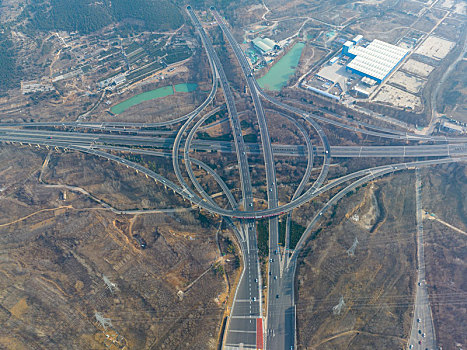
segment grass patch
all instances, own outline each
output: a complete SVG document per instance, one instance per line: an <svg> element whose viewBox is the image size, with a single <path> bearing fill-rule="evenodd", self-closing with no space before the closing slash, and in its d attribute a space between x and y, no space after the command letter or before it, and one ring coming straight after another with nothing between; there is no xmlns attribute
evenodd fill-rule
<svg viewBox="0 0 467 350"><path fill-rule="evenodd" d="M262 220L258 221L257 226L257 231L258 253L259 257L266 258L268 257L269 251L269 247L268 243L269 237L269 219L265 219L267 220Z"/></svg>
<svg viewBox="0 0 467 350"><path fill-rule="evenodd" d="M258 139L256 134L246 134L248 135L244 135L244 137L243 137L245 142L255 143L259 140Z"/></svg>
<svg viewBox="0 0 467 350"><path fill-rule="evenodd" d="M306 228L293 220L291 220L290 231L290 243L289 247L293 250L301 237ZM285 218L283 220L279 221L279 242L280 246L285 244L286 222L287 222Z"/></svg>
<svg viewBox="0 0 467 350"><path fill-rule="evenodd" d="M285 218L281 220L279 220L279 245L280 245L284 246L285 242L286 224L286 220Z"/></svg>

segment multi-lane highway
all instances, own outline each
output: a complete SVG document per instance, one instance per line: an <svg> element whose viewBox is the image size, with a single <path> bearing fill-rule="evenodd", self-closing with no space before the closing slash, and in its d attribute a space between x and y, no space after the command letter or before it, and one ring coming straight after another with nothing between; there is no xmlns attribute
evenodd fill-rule
<svg viewBox="0 0 467 350"><path fill-rule="evenodd" d="M256 228L253 221L249 220L241 222L244 240L242 247L244 269L236 291L226 335L225 349L242 347L249 348L257 348L257 342L258 329L262 323L261 280L256 238ZM213 48L211 42L193 11L189 6L187 11L201 38L208 55L215 65L226 102L238 161L242 194L243 208L253 209L253 194L248 160L241 127L232 92L219 58ZM188 157L186 148L184 157ZM193 136L192 132L188 144ZM258 333L262 336L262 330Z"/></svg>
<svg viewBox="0 0 467 350"><path fill-rule="evenodd" d="M412 325L408 345L409 349L426 350L436 350L435 332L430 305L428 291L425 279L424 238L421 199L421 178L418 169L416 171L416 182L415 186L416 196L416 216L417 232L416 236L417 246L417 275L415 291L415 296Z"/></svg>
<svg viewBox="0 0 467 350"><path fill-rule="evenodd" d="M211 11L227 39L241 67L248 86L255 110L259 127L265 167L268 208L276 209L278 205L277 190L277 185L274 160L269 133L266 121L265 113L256 88L255 79L248 63L243 53L224 22L217 12L212 9ZM277 253L279 249L279 235L278 218L275 216L270 218L268 227L269 233L268 298L268 306L272 304L270 302L277 294L277 276L280 272L279 257ZM268 315L267 320L273 322L277 319L269 316L270 314L276 312L274 308L268 307ZM269 350L277 348L272 341L266 341ZM256 344L256 348L263 348L264 342L260 344ZM229 327L227 337L233 331L232 327ZM263 334L263 329L257 329L257 333ZM276 339L280 339L282 334L278 334ZM256 237L251 238L256 241ZM259 321L262 326L262 320ZM269 327L268 323L265 327ZM235 346L239 344L231 344Z"/></svg>
<svg viewBox="0 0 467 350"><path fill-rule="evenodd" d="M254 105L261 137L261 144L245 143L231 87L210 39L193 10L188 6L187 11L207 54L212 73L212 89L205 101L189 114L161 123L85 123L81 122L63 123L0 123L0 141L60 147L103 157L134 169L168 188L197 206L224 217L235 233L242 251L243 269L231 309L224 341L224 349L295 349L295 316L294 279L298 256L313 229L319 222L324 212L351 191L376 177L412 168L467 160L467 137L425 136L376 126L351 120L326 111L332 118L300 109L270 96L260 89L242 50L233 37L227 25L214 8L210 10L222 30L240 65ZM349 182L312 219L294 250L289 252L287 237L283 252L279 249L277 216L286 213L310 201L318 195ZM419 220L418 235L418 256L419 266L412 333L409 343L415 347L421 340L425 348L432 348L435 344L433 324L429 314L428 293L424 284L423 239L422 224ZM274 156L303 157L308 162L303 178L289 203L278 203ZM211 167L189 155L192 150L236 153L242 193L241 203L237 202L226 183ZM213 102L220 84L228 112L233 142L195 139L196 133L211 115L219 111L218 107L203 115L203 111ZM387 165L361 170L325 183L332 158L361 157L428 158L432 159ZM271 144L265 111L260 98L265 99L297 128L305 140L305 145L287 145ZM349 146L331 145L321 124L326 124L374 137L413 142L406 146ZM128 152L172 158L176 183L136 163L108 151ZM263 154L268 208L258 209L254 207L252 182L248 160L249 154ZM269 218L269 261L267 275L268 298L263 304L263 285L258 256L255 219ZM229 208L222 208L203 188L193 172L192 165L198 165L214 178L229 202ZM305 123L316 131L317 139L312 142L305 128ZM183 159L191 185L183 176L180 166L180 159ZM319 174L307 189L314 166L319 168ZM52 128L66 129L71 131L59 131ZM290 225L290 214L286 223ZM263 309L268 310L264 318Z"/></svg>
<svg viewBox="0 0 467 350"><path fill-rule="evenodd" d="M250 207L252 202L251 181L249 171L248 161L246 155L246 151L243 136L233 95L222 65L213 47L211 42L190 6L187 11L192 21L200 36L208 56L215 66L226 102L235 146L239 165L241 183L244 205L246 207Z"/></svg>
<svg viewBox="0 0 467 350"><path fill-rule="evenodd" d="M165 149L173 149L174 138L165 136L150 136L70 132L43 130L0 128L0 141L6 141L36 144L60 144L61 146L72 145L92 146L98 148L104 145L108 145ZM402 146L329 146L330 157L336 158L359 157L376 157L380 158L391 157L395 158L406 157L437 157L460 156L467 153L467 143L444 143L442 144L426 144ZM235 147L231 142L223 141L194 139L190 145L192 150L207 151L235 152ZM295 145L271 144L272 151L275 156L309 157L307 146ZM246 153L259 154L263 151L261 145L254 143L244 143ZM324 157L325 149L321 146L313 146L313 155L317 157Z"/></svg>

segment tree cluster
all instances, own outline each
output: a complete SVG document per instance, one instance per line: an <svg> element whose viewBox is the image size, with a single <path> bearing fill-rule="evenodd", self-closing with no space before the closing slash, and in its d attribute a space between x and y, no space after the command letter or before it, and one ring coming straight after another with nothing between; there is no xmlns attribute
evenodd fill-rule
<svg viewBox="0 0 467 350"><path fill-rule="evenodd" d="M180 27L183 23L183 17L178 7L171 0L134 0L130 2L123 0L106 0L99 2L88 0L51 0L50 2L42 1L33 1L25 10L30 20L30 25L33 29L46 30L56 30L75 31L85 34L94 32L112 23L120 23L125 26L134 29L152 31L165 31Z"/></svg>

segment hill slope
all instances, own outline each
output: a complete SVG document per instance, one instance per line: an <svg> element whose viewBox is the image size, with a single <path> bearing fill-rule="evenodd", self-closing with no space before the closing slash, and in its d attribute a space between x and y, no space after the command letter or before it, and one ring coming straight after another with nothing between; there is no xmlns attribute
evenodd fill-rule
<svg viewBox="0 0 467 350"><path fill-rule="evenodd" d="M183 22L183 18L179 8L172 2L168 0L135 0L130 2L123 0L108 0L100 2L89 0L51 0L49 1L37 1L29 5L27 9L27 15L30 19L30 24L34 29L45 30L54 30L77 31L84 34L93 32L100 29L105 26L117 22L121 22L132 27L136 27L141 30L157 31L158 30L167 30L178 28Z"/></svg>

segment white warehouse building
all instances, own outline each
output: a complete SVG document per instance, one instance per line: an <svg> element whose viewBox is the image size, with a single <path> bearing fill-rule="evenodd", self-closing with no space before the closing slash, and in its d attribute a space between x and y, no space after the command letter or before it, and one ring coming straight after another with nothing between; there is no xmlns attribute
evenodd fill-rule
<svg viewBox="0 0 467 350"><path fill-rule="evenodd" d="M391 73L408 54L409 50L375 39L367 47L355 46L349 43L344 47L343 52L354 59L347 65L347 69L354 73L364 76L370 77L380 83Z"/></svg>
<svg viewBox="0 0 467 350"><path fill-rule="evenodd" d="M268 38L258 38L260 37L253 39L253 46L263 54L267 53L273 50L277 45L274 41Z"/></svg>

